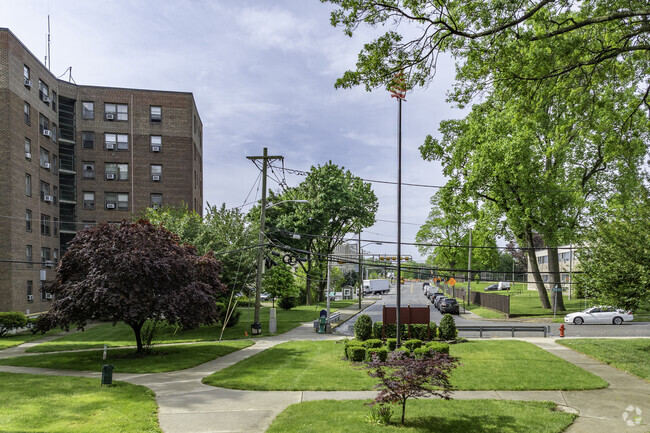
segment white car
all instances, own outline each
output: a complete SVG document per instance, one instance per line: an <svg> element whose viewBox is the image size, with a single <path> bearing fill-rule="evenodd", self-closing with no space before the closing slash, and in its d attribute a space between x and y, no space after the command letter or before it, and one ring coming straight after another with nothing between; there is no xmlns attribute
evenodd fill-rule
<svg viewBox="0 0 650 433"><path fill-rule="evenodd" d="M565 323L572 323L578 325L585 323L591 323L612 324L619 325L626 321L633 321L633 315L631 311L626 311L608 306L596 306L587 309L581 312L567 314L564 318Z"/></svg>

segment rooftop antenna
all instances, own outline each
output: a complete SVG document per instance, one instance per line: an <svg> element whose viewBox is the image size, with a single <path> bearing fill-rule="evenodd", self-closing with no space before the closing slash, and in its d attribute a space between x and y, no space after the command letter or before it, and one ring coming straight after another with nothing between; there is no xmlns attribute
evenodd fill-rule
<svg viewBox="0 0 650 433"><path fill-rule="evenodd" d="M48 13L48 24L47 45L47 53L45 57L45 66L49 69L47 70L51 70L50 66L51 66L50 45L50 16Z"/></svg>

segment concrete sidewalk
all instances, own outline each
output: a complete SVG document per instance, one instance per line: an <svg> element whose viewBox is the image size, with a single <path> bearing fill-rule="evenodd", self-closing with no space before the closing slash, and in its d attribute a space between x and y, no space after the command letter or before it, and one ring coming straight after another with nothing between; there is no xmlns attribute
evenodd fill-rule
<svg viewBox="0 0 650 433"><path fill-rule="evenodd" d="M306 340L329 340L341 338L335 335L314 333L312 323L306 323L282 335L254 339L254 345L196 367L176 372L149 374L114 374L115 379L146 386L155 391L159 409L160 426L165 433L248 432L264 432L275 417L291 404L304 401L328 399L341 400L374 398L375 391L348 392L344 391L297 391L277 392L232 390L203 385L202 378L285 341ZM525 340L603 378L611 385L607 389L584 391L458 391L453 394L454 399L487 399L553 401L563 409L580 415L567 432L572 433L596 433L627 432L640 433L650 431L650 384L642 380L558 344L551 338L526 338ZM92 377L99 379L100 373L77 372L0 366L0 371Z"/></svg>

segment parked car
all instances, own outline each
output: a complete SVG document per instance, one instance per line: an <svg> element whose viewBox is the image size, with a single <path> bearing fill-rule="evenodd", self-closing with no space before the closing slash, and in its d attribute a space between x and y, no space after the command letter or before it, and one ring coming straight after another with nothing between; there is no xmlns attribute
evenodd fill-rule
<svg viewBox="0 0 650 433"><path fill-rule="evenodd" d="M434 300L434 307L440 310L440 304L443 300L447 299L447 297L443 295L438 297Z"/></svg>
<svg viewBox="0 0 650 433"><path fill-rule="evenodd" d="M444 300L440 301L439 305L439 309L441 313L447 313L459 315L459 305L456 299L452 298L445 298Z"/></svg>
<svg viewBox="0 0 650 433"><path fill-rule="evenodd" d="M608 323L619 325L626 321L633 321L633 315L631 311L627 311L608 306L596 306L587 309L581 312L567 314L564 318L565 323L572 323L578 325L585 323L599 323L603 324Z"/></svg>
<svg viewBox="0 0 650 433"><path fill-rule="evenodd" d="M436 300L437 299L441 297L444 297L444 293L440 292L435 292L434 294L433 292L430 298L432 305L433 303L435 308Z"/></svg>
<svg viewBox="0 0 650 433"><path fill-rule="evenodd" d="M499 282L499 283L490 285L484 289L486 290L484 291L495 291L510 290L510 282Z"/></svg>
<svg viewBox="0 0 650 433"><path fill-rule="evenodd" d="M488 292L489 291L498 291L499 289L499 285L497 284L492 284L485 288L484 291Z"/></svg>
<svg viewBox="0 0 650 433"><path fill-rule="evenodd" d="M498 290L510 290L511 284L510 282L499 282L498 285Z"/></svg>
<svg viewBox="0 0 650 433"><path fill-rule="evenodd" d="M422 289L424 290L429 287L430 287L430 283L427 281L426 281L422 283Z"/></svg>
<svg viewBox="0 0 650 433"><path fill-rule="evenodd" d="M260 294L260 300L263 301L268 301L272 299L272 297L269 293L263 292L261 293Z"/></svg>

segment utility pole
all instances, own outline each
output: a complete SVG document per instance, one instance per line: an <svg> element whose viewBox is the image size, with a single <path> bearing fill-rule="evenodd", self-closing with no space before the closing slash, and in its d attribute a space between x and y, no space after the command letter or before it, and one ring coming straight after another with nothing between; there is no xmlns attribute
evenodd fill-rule
<svg viewBox="0 0 650 433"><path fill-rule="evenodd" d="M361 248L361 230L359 230L358 235L358 261L359 259L358 276L358 304L359 310L361 310L362 304L362 289L363 285L362 264L363 256Z"/></svg>
<svg viewBox="0 0 650 433"><path fill-rule="evenodd" d="M256 292L255 299L254 322L251 326L251 334L256 335L261 333L260 311L261 305L261 286L264 263L264 253L263 246L265 239L264 233L265 229L266 200L267 188L267 169L268 163L272 160L283 160L283 156L269 156L267 148L264 147L262 156L250 156L246 158L253 161L262 159L262 191L261 210L260 225L257 261Z"/></svg>
<svg viewBox="0 0 650 433"><path fill-rule="evenodd" d="M468 283L467 296L467 300L468 306L470 303L470 299L469 294L470 296L471 276L471 259L472 237L472 230L470 227L469 232L469 243L468 264Z"/></svg>

